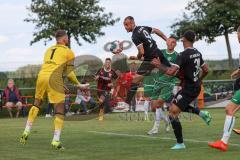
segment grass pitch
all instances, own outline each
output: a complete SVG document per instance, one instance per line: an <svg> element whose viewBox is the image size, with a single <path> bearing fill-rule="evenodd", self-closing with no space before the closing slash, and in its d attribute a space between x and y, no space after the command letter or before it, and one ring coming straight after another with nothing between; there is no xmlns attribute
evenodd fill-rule
<svg viewBox="0 0 240 160"><path fill-rule="evenodd" d="M236 135L233 132L230 141L231 144L228 152L223 152L207 147L207 141L213 141L218 139L222 136L223 125L225 117L224 109L212 109L208 111L212 114L213 119L210 126L206 126L204 122L199 117L195 116L190 117L188 113L181 116L181 120L183 127L185 142L188 149L176 151L170 150L170 147L175 144L175 139L172 131L169 133L165 133L163 125L162 125L159 136L147 136L146 132L152 127L153 121L149 122L145 121L126 121L117 114L112 114L105 117L105 121L99 122L95 119L80 121L76 120L72 121L66 121L62 135L62 140L65 150L59 151L52 149L50 145L53 129L53 119L47 119L42 117L38 118L34 124L33 129L27 144L23 146L19 142L19 138L25 126L26 118L14 119L0 119L0 160L41 160L39 159L50 160L154 160L158 159L163 160L231 160L237 160L240 156L240 136ZM239 121L237 118L235 126L240 128Z"/></svg>

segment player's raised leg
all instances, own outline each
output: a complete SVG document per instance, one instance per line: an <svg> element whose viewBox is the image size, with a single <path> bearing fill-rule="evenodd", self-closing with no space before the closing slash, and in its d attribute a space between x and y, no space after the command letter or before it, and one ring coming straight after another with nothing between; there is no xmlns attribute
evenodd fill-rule
<svg viewBox="0 0 240 160"><path fill-rule="evenodd" d="M40 109L41 101L42 100L36 99L35 98L34 104L31 108L29 112L28 117L26 124L25 129L21 137L20 138L20 143L25 144L26 144L28 138L30 134L33 123L35 120L37 116Z"/></svg>
<svg viewBox="0 0 240 160"><path fill-rule="evenodd" d="M189 106L182 111L185 112L186 112L195 114L201 117L207 125L210 125L212 119L211 114L207 111L202 111L198 108L196 108L190 105L187 105Z"/></svg>
<svg viewBox="0 0 240 160"><path fill-rule="evenodd" d="M47 76L45 76L39 75L37 81L36 86L35 97L34 104L29 111L28 118L26 124L25 129L20 139L20 143L25 144L26 144L28 138L30 134L33 123L35 120L37 116L41 106L43 97L46 91L47 91L48 84L49 80L48 82L49 77Z"/></svg>

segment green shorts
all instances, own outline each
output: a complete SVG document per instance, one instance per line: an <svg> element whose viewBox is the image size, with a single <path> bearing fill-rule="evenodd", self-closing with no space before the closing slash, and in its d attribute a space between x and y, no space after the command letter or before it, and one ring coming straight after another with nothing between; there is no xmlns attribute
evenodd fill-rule
<svg viewBox="0 0 240 160"><path fill-rule="evenodd" d="M240 90L238 90L238 91L234 93L234 95L231 100L231 102L233 102L235 104L240 105Z"/></svg>
<svg viewBox="0 0 240 160"><path fill-rule="evenodd" d="M144 96L147 97L151 98L152 100L156 100L161 99L165 101L169 100L172 97L173 93L173 89L175 84L171 82L160 81L156 79L158 79L158 75L150 75L152 76L148 76L144 77Z"/></svg>

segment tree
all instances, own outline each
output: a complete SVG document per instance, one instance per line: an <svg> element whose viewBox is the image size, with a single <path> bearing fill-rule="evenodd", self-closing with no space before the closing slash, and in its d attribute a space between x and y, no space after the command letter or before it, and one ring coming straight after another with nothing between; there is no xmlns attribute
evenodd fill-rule
<svg viewBox="0 0 240 160"><path fill-rule="evenodd" d="M177 19L175 23L171 27L176 35L180 37L185 31L190 29L195 31L199 40L204 39L209 43L215 42L215 38L219 36L224 36L226 41L228 55L229 63L229 67L232 68L233 66L232 55L230 43L229 38L229 34L233 33L236 30L240 23L240 1L232 0L193 0L188 3L186 8L186 12L183 13L183 19Z"/></svg>
<svg viewBox="0 0 240 160"><path fill-rule="evenodd" d="M70 40L72 36L75 39L78 45L81 46L80 37L85 41L89 43L96 42L96 37L103 36L104 32L101 31L102 27L110 25L114 25L115 23L119 21L119 17L114 19L112 13L104 13L105 8L100 6L98 0L32 0L30 7L27 8L30 12L29 17L23 21L30 22L36 24L35 29L37 30L33 34L33 40L29 43L32 44L44 39L45 45L48 40L52 40L55 30L62 29L66 30L69 37L69 47L70 45Z"/></svg>

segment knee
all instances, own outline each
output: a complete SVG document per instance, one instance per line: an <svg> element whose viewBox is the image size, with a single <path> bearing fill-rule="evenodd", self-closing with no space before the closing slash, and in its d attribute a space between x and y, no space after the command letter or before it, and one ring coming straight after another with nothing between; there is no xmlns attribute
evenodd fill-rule
<svg viewBox="0 0 240 160"><path fill-rule="evenodd" d="M42 103L42 101L37 99L35 99L34 104L34 106L40 107Z"/></svg>
<svg viewBox="0 0 240 160"><path fill-rule="evenodd" d="M228 107L225 108L226 115L233 116L235 112L234 111L232 108Z"/></svg>
<svg viewBox="0 0 240 160"><path fill-rule="evenodd" d="M8 110L11 110L13 106L11 102L7 102L5 105Z"/></svg>
<svg viewBox="0 0 240 160"><path fill-rule="evenodd" d="M20 102L19 101L16 105L16 106L18 109L19 110L23 109L22 108L22 103Z"/></svg>
<svg viewBox="0 0 240 160"><path fill-rule="evenodd" d="M178 117L179 113L179 110L175 107L170 107L169 111L169 115L172 117Z"/></svg>

